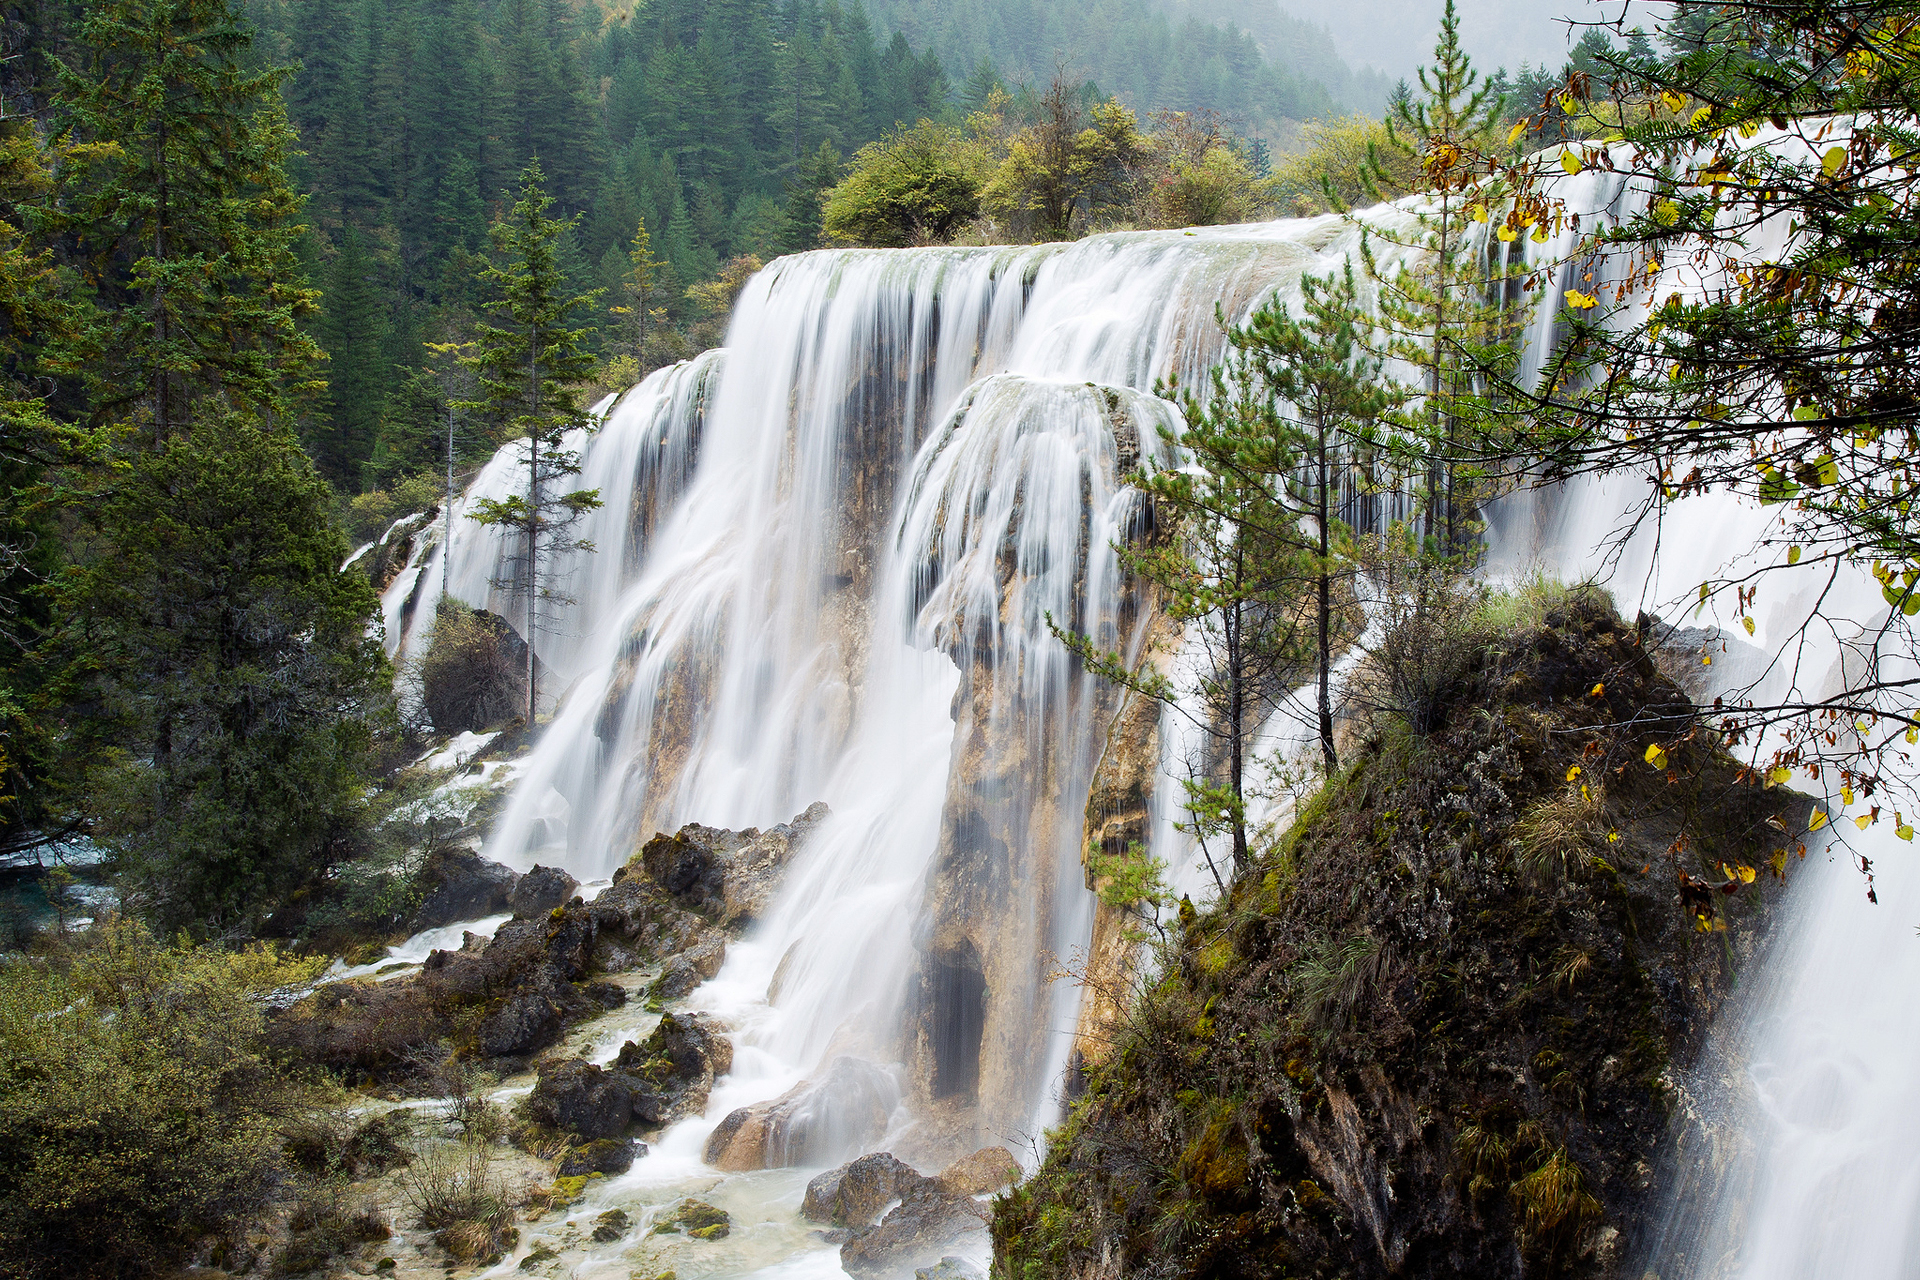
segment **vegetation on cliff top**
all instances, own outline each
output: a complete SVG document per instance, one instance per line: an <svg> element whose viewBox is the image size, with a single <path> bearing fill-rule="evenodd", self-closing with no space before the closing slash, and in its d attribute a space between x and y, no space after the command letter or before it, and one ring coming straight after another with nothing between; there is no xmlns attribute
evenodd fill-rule
<svg viewBox="0 0 1920 1280"><path fill-rule="evenodd" d="M1410 666L1375 657L1363 664L1348 711L1358 717L1349 757L1214 909L1181 908L1114 1038L1084 1067L1083 1089L1035 1177L996 1205L997 1274L1012 1280L1080 1273L1223 1277L1417 1274L1495 1276L1596 1274L1618 1251L1649 1194L1649 1157L1667 1128L1672 1064L1685 1061L1766 918L1764 889L1800 851L1774 824L1805 830L1806 801L1753 779L1699 727L1689 699L1656 669L1649 631L1624 624L1598 590L1535 585L1510 596L1454 595L1434 603Z"/></svg>

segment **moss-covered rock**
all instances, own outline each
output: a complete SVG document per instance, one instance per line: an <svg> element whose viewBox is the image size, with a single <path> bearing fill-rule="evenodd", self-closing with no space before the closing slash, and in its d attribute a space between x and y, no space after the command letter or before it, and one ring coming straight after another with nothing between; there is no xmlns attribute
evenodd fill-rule
<svg viewBox="0 0 1920 1280"><path fill-rule="evenodd" d="M1667 1128L1672 1069L1687 1060L1765 926L1767 889L1800 848L1781 832L1806 830L1807 800L1765 787L1726 753L1683 693L1654 667L1644 633L1622 622L1598 591L1535 594L1535 607L1480 628L1433 660L1457 663L1444 707L1422 736L1392 714L1376 718L1341 771L1215 910L1182 912L1152 987L1139 995L1035 1176L995 1203L996 1274L1009 1280L1071 1275L1516 1277L1613 1275L1654 1188L1654 1153Z"/></svg>

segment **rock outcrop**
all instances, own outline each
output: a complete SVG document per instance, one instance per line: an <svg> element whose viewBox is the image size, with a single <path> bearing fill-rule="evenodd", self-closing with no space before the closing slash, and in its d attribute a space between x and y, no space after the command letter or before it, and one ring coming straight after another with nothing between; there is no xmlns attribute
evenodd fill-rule
<svg viewBox="0 0 1920 1280"><path fill-rule="evenodd" d="M1618 1277L1661 1191L1655 1169L1683 1069L1768 925L1770 884L1797 860L1810 802L1757 780L1719 746L1685 694L1658 670L1645 631L1622 623L1598 591L1577 588L1520 598L1502 629L1466 613L1414 659L1432 668L1380 676L1364 693L1378 712L1335 776L1213 911L1181 910L1163 980L1138 999L1035 1176L994 1202L997 1264L1010 1274L1304 1277Z"/></svg>
<svg viewBox="0 0 1920 1280"><path fill-rule="evenodd" d="M926 1181L916 1170L887 1152L869 1154L813 1178L806 1187L801 1212L807 1220L840 1228L859 1229L874 1225L888 1206L901 1196L905 1190Z"/></svg>
<svg viewBox="0 0 1920 1280"><path fill-rule="evenodd" d="M971 1197L955 1195L936 1179L922 1179L902 1189L901 1198L878 1225L858 1233L841 1245L841 1268L860 1280L877 1280L939 1263L940 1258L963 1241L981 1239L989 1218L989 1209Z"/></svg>
<svg viewBox="0 0 1920 1280"><path fill-rule="evenodd" d="M536 865L519 877L508 897L508 906L516 916L529 919L548 914L556 908L566 905L577 894L579 883L563 870Z"/></svg>
<svg viewBox="0 0 1920 1280"><path fill-rule="evenodd" d="M680 837L658 837L647 846L673 845L676 856L653 858L681 888L677 895L648 873L644 852L622 867L613 884L589 904L578 900L574 879L557 869L537 868L516 880L508 870L461 851L442 856L443 891L430 901L440 916L473 916L512 904L518 915L482 944L431 953L418 976L384 983L360 981L327 985L276 1020L274 1032L279 1044L360 1082L417 1076L437 1045L449 1040L464 1058L522 1064L559 1041L568 1026L625 1002L625 990L596 978L659 963L663 971L647 993L658 999L677 998L715 974L725 959L727 935L721 926L742 926L764 907L794 849L827 814L816 804L794 821L767 831L724 832L689 826ZM684 1111L688 1090L675 1086L652 1112ZM703 1107L711 1073L691 1106Z"/></svg>
<svg viewBox="0 0 1920 1280"><path fill-rule="evenodd" d="M406 925L409 933L443 927L512 910L510 904L519 876L505 865L487 860L470 850L456 847L434 850L420 873L425 892L421 904Z"/></svg>
<svg viewBox="0 0 1920 1280"><path fill-rule="evenodd" d="M882 1139L901 1093L893 1074L864 1060L844 1056L835 1058L818 1080L801 1083L776 1099L736 1110L723 1119L709 1138L703 1157L710 1166L729 1172L820 1164Z"/></svg>
<svg viewBox="0 0 1920 1280"><path fill-rule="evenodd" d="M751 828L736 833L689 823L673 835L657 834L640 849L639 862L649 876L684 906L708 917L722 927L741 926L761 916L780 881L785 865L813 830L829 813L826 804L816 803L787 823L779 824L764 832Z"/></svg>
<svg viewBox="0 0 1920 1280"><path fill-rule="evenodd" d="M717 1022L703 1014L666 1014L645 1042L624 1044L612 1068L630 1081L632 1118L645 1125L660 1126L704 1110L715 1078L732 1070L733 1049Z"/></svg>

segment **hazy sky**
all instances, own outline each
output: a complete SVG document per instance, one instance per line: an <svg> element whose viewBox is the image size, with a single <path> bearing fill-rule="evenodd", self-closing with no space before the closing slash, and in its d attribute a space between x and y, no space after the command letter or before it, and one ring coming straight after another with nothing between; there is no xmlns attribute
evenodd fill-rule
<svg viewBox="0 0 1920 1280"><path fill-rule="evenodd" d="M1461 16L1462 40L1476 65L1489 72L1502 65L1515 70L1523 60L1558 70L1579 30L1569 33L1566 17L1588 22L1619 17L1625 7L1629 24L1654 29L1659 9L1647 0L1455 0ZM1330 29L1342 58L1354 65L1371 65L1394 76L1410 76L1414 68L1429 60L1444 0L1278 0L1281 9Z"/></svg>

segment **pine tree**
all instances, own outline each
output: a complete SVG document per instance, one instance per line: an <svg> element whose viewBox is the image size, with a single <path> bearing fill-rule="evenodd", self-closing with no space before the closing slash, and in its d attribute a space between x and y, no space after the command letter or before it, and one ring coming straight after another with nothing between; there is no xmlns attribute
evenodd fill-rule
<svg viewBox="0 0 1920 1280"><path fill-rule="evenodd" d="M322 314L315 331L328 356L323 430L316 433L313 451L322 472L336 483L358 484L361 470L373 453L391 377L391 364L384 356L385 321L383 299L374 267L357 232L350 227L342 234L340 249L328 271Z"/></svg>
<svg viewBox="0 0 1920 1280"><path fill-rule="evenodd" d="M79 141L106 144L75 151L71 206L80 253L110 317L104 359L91 378L95 405L106 419L139 424L157 444L188 423L203 400L216 397L223 410L250 412L272 422L289 422L318 350L301 326L315 307L315 293L302 287L294 249L302 203L284 174L293 139L278 95L285 69L248 67L250 38L230 0L107 0L89 7L80 28L86 56L60 68L57 116Z"/></svg>
<svg viewBox="0 0 1920 1280"><path fill-rule="evenodd" d="M647 342L652 326L665 318L665 309L651 306L657 293L661 269L669 264L653 257L651 239L645 221L641 219L628 247L620 280L620 290L626 301L610 310L624 319L633 357L643 371L648 367Z"/></svg>
<svg viewBox="0 0 1920 1280"><path fill-rule="evenodd" d="M1481 78L1460 44L1455 0L1447 0L1432 66L1419 70L1420 95L1398 96L1388 120L1389 145L1418 159L1421 176L1412 234L1394 234L1373 223L1363 224L1362 261L1378 288L1378 307L1389 332L1388 351L1422 370L1424 396L1417 412L1417 429L1424 445L1425 533L1428 549L1446 559L1468 555L1477 532L1478 493L1473 469L1464 462L1468 441L1487 417L1481 395L1486 369L1500 366L1512 336L1512 316L1486 296L1502 297L1507 264L1495 251L1529 229L1544 231L1538 199L1515 198L1503 181L1495 143L1505 106ZM1374 245L1385 240L1415 251L1396 271L1380 269ZM1386 181L1388 161L1375 148L1370 159L1370 185ZM1496 236L1477 234L1473 228L1505 213Z"/></svg>
<svg viewBox="0 0 1920 1280"><path fill-rule="evenodd" d="M125 886L128 905L166 928L244 934L268 906L348 857L364 805L371 739L388 695L390 672L370 624L378 603L364 574L340 571L348 547L329 517L332 496L286 431L264 428L241 414L208 410L171 433L103 496L93 514L98 541L88 562L70 568L58 585L68 617L66 640L102 712L92 730L107 740L90 748L74 743L85 769L84 799Z"/></svg>
<svg viewBox="0 0 1920 1280"><path fill-rule="evenodd" d="M1236 444L1230 457L1272 478L1284 514L1280 526L1264 533L1280 543L1294 541L1305 551L1313 603L1317 721L1326 775L1331 777L1338 765L1333 725L1331 671L1339 639L1333 633L1339 587L1353 575L1349 529L1339 514L1353 487L1347 481L1364 458L1385 446L1381 426L1405 400L1405 394L1384 379L1382 358L1368 350L1373 337L1349 262L1343 273L1325 280L1302 277L1302 316L1296 320L1283 304L1269 303L1229 334L1230 344L1249 359L1274 397L1286 406L1276 414L1273 431Z"/></svg>
<svg viewBox="0 0 1920 1280"><path fill-rule="evenodd" d="M592 375L595 360L585 347L586 329L567 327L576 313L591 305L600 294L570 295L559 262L559 240L571 223L545 216L553 201L545 192L542 168L536 160L523 171L518 202L492 229L493 246L501 261L484 267L480 277L496 292L485 309L501 323L476 325L476 352L464 361L478 373L480 397L458 407L481 411L502 429L525 439L527 494L480 502L471 516L483 524L505 527L518 545L511 576L498 585L523 600L528 669L527 725L535 724L538 706L536 642L543 607L566 602L566 597L541 575L543 564L561 550L593 550L590 543L565 538L569 525L600 504L597 490L554 491L555 482L579 472L579 456L561 443L568 431L590 425L580 405L577 385Z"/></svg>

